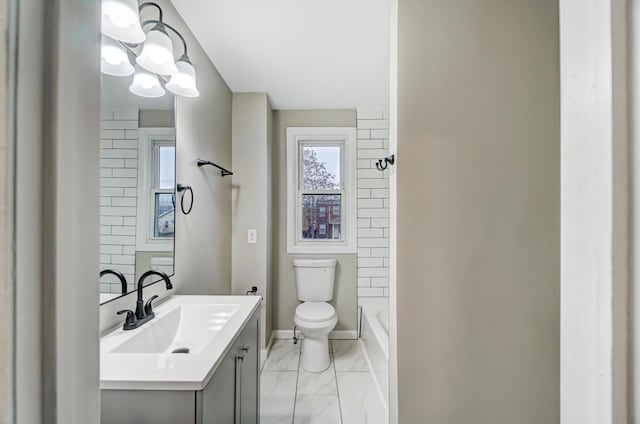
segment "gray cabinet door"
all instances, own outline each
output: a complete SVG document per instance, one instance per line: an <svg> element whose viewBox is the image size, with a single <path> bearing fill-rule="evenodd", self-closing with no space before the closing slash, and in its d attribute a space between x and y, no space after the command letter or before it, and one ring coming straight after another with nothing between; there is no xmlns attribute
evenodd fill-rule
<svg viewBox="0 0 640 424"><path fill-rule="evenodd" d="M198 406L201 411L202 424L234 424L235 414L235 352L237 347L233 345L232 349L226 356L216 371L213 377L197 399L202 402Z"/></svg>
<svg viewBox="0 0 640 424"><path fill-rule="evenodd" d="M198 413L201 417L197 424L258 424L259 404L259 311L256 311L246 325L243 331L236 339L212 378L205 388L198 396Z"/></svg>
<svg viewBox="0 0 640 424"><path fill-rule="evenodd" d="M242 335L242 339L244 346L249 348L245 356L242 364L241 409L241 424L257 424L259 411L259 362L260 358L259 345L259 315L255 314L245 328Z"/></svg>

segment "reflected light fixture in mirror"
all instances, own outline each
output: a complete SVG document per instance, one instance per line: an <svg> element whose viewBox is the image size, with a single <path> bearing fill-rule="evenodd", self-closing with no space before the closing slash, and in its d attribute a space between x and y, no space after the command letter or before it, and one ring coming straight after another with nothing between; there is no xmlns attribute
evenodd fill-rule
<svg viewBox="0 0 640 424"><path fill-rule="evenodd" d="M161 97L165 94L165 90L161 85L158 76L144 69L140 66L136 65L132 83L129 88L130 92L141 97L154 98Z"/></svg>
<svg viewBox="0 0 640 424"><path fill-rule="evenodd" d="M147 37L140 54L136 59L137 64L149 71L161 75L173 75L177 73L178 69L174 61L173 54L173 44L162 24L158 23L147 33Z"/></svg>
<svg viewBox="0 0 640 424"><path fill-rule="evenodd" d="M199 93L196 87L196 74L195 69L187 54L187 44L182 34L170 25L164 22L162 8L156 2L143 2L138 8L136 0L102 0L102 33L111 38L103 37L102 72L113 76L129 76L134 72L131 68L130 56L135 57L136 66L133 80L130 86L131 93L144 97L159 97L165 94L164 86L173 93L185 97L198 97ZM169 30L179 38L183 46L183 53L177 63L174 58L173 42L167 30ZM158 20L148 20L140 21L140 13L147 7L154 7L158 13ZM143 28L153 25L145 35Z"/></svg>
<svg viewBox="0 0 640 424"><path fill-rule="evenodd" d="M101 71L102 73L114 76L128 76L134 74L134 68L130 61L128 52L114 40L107 36L103 35L101 45Z"/></svg>
<svg viewBox="0 0 640 424"><path fill-rule="evenodd" d="M102 0L102 17L101 21L103 33L117 40L128 43L137 44L142 43L145 39L145 35L140 22L137 0Z"/></svg>

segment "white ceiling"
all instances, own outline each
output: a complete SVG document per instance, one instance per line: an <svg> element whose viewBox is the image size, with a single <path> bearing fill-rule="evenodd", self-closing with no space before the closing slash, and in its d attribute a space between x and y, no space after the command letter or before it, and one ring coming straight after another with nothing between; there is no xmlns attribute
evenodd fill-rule
<svg viewBox="0 0 640 424"><path fill-rule="evenodd" d="M171 0L233 92L268 92L274 109L297 109L375 107L389 107L389 0Z"/></svg>

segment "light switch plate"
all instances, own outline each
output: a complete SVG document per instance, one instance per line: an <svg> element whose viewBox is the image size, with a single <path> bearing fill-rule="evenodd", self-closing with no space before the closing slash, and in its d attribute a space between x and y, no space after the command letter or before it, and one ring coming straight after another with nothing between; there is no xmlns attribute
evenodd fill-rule
<svg viewBox="0 0 640 424"><path fill-rule="evenodd" d="M257 230L255 229L249 229L248 232L248 243L251 244L256 244L257 242Z"/></svg>

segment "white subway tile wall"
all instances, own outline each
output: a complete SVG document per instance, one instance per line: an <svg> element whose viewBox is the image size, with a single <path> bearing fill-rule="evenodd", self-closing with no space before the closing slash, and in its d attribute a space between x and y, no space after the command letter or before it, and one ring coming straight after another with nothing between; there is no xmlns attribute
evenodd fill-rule
<svg viewBox="0 0 640 424"><path fill-rule="evenodd" d="M100 166L100 269L113 269L124 273L128 283L128 290L132 290L134 285L135 269L136 220L138 165L138 109L134 110L106 110L101 113ZM119 280L111 275L105 275L100 281L100 293L121 293L121 286Z"/></svg>
<svg viewBox="0 0 640 424"><path fill-rule="evenodd" d="M378 108L357 108L357 159L358 233L358 297L389 297L389 186L388 171L382 172L376 169L375 161L388 156L389 123L387 110Z"/></svg>

